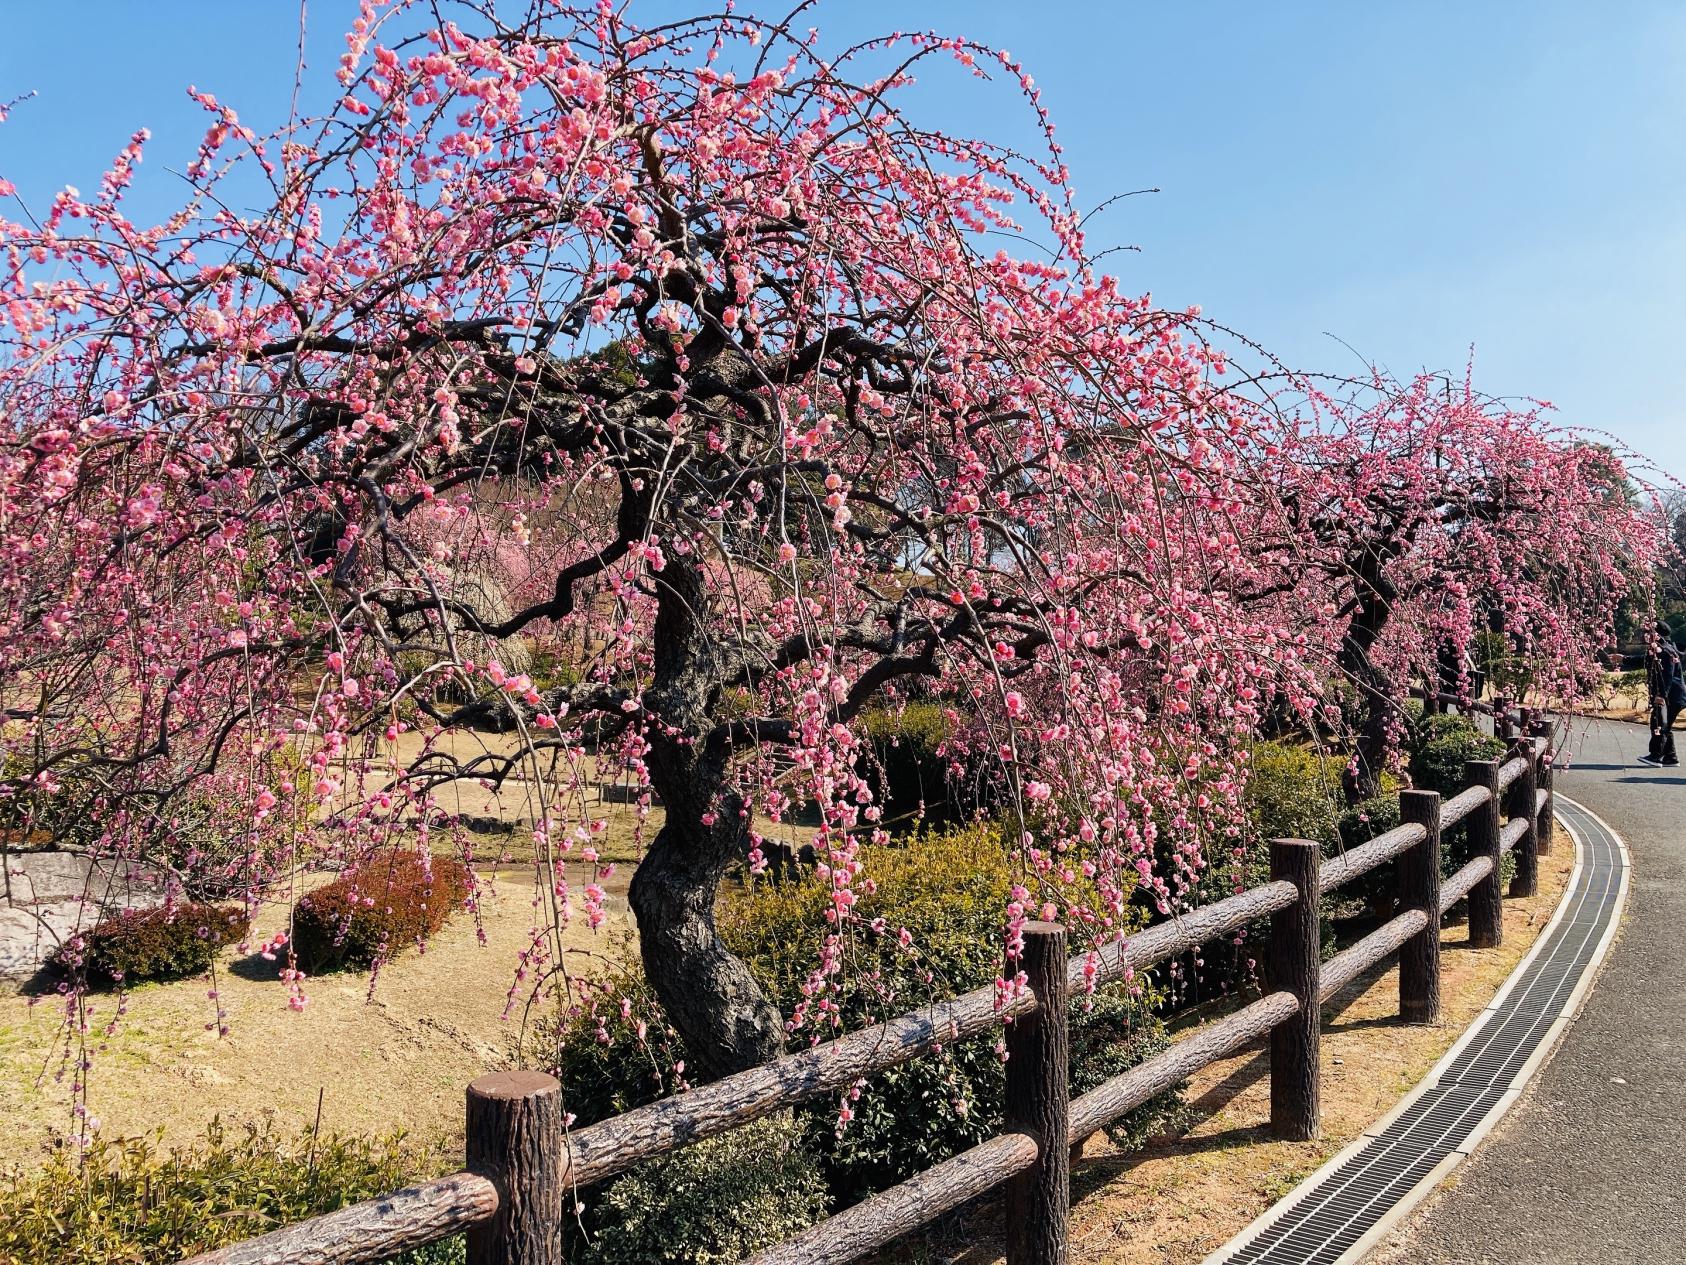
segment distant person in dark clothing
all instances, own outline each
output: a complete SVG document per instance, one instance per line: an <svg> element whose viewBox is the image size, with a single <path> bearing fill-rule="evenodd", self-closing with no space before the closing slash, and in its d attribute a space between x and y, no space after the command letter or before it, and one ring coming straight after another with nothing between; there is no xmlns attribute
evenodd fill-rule
<svg viewBox="0 0 1686 1265"><path fill-rule="evenodd" d="M1651 739L1646 761L1666 765L1678 765L1678 760L1673 730L1680 712L1686 707L1686 679L1683 675L1681 657L1673 639L1672 631L1667 623L1660 621L1655 625L1655 643L1647 655L1648 686L1651 703L1650 729Z"/></svg>

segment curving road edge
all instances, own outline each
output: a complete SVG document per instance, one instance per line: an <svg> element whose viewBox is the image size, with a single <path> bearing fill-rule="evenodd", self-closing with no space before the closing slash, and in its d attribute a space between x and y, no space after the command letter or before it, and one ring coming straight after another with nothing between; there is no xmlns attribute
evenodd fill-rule
<svg viewBox="0 0 1686 1265"><path fill-rule="evenodd" d="M1619 929L1630 886L1631 860L1626 843L1602 818L1558 792L1557 818L1575 844L1575 864L1554 916L1486 1008L1420 1083L1393 1109L1227 1244L1206 1258L1204 1265L1351 1265L1362 1260L1470 1154L1507 1111L1550 1056L1583 1003Z"/></svg>

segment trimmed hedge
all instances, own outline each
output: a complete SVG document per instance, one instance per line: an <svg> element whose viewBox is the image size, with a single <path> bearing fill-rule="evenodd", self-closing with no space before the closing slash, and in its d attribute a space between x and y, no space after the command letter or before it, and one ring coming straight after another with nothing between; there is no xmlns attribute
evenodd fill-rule
<svg viewBox="0 0 1686 1265"><path fill-rule="evenodd" d="M301 969L313 974L328 970L363 968L395 957L409 945L419 943L438 932L452 914L463 906L472 888L472 874L461 860L444 856L425 857L414 851L392 851L369 859L299 900L293 919L292 942Z"/></svg>
<svg viewBox="0 0 1686 1265"><path fill-rule="evenodd" d="M175 1260L245 1239L400 1188L440 1171L395 1134L379 1138L302 1134L283 1138L264 1125L252 1124L235 1137L215 1120L193 1144L164 1152L154 1139L96 1139L83 1150L68 1146L54 1150L41 1169L0 1180L0 1260L12 1265L130 1265ZM461 1236L395 1258L399 1265L457 1265L466 1258Z"/></svg>
<svg viewBox="0 0 1686 1265"><path fill-rule="evenodd" d="M89 931L72 936L52 955L53 966L68 972L82 972L91 980L120 984L175 979L207 971L221 949L244 938L250 925L249 915L243 907L189 902L149 909L127 910L101 920Z"/></svg>

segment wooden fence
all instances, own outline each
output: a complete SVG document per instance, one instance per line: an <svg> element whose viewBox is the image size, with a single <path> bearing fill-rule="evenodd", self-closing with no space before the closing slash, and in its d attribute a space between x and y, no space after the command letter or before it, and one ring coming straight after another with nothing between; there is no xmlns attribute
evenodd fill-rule
<svg viewBox="0 0 1686 1265"><path fill-rule="evenodd" d="M565 1131L559 1082L540 1072L503 1072L482 1077L468 1086L465 1170L192 1258L188 1265L345 1265L379 1261L466 1230L469 1265L558 1265L569 1190L599 1182L642 1162L821 1095L843 1091L860 1079L1006 1022L1007 1080L1004 1132L751 1258L754 1265L836 1265L857 1259L987 1192L1005 1186L1008 1265L1053 1265L1067 1258L1070 1157L1086 1138L1204 1067L1268 1034L1273 1132L1303 1141L1319 1135L1320 1003L1397 950L1401 1017L1406 1023L1433 1023L1440 1012L1440 924L1443 913L1467 896L1470 940L1480 948L1502 941L1501 861L1507 851L1517 856L1509 896L1531 896L1537 885L1537 858L1552 845L1552 726L1523 719L1530 736L1514 740L1515 723L1503 707L1495 709L1500 733L1514 741L1506 760L1468 763L1464 789L1449 799L1418 789L1401 792L1401 826L1326 862L1317 843L1283 839L1270 844L1271 881L1140 932L1125 943L1068 957L1065 929L1055 923L1028 923L1020 963L1030 987L1001 1005L991 985L578 1130ZM1265 994L1080 1097L1068 1097L1067 998L1088 981L1112 983L1269 917ZM1401 913L1327 961L1320 961L1319 898L1395 858ZM1462 825L1473 859L1443 880L1440 855L1443 833Z"/></svg>

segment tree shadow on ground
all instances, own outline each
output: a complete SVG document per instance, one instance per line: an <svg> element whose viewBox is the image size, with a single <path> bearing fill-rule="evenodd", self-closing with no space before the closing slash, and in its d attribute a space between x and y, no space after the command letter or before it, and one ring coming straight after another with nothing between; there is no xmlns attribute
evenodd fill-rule
<svg viewBox="0 0 1686 1265"><path fill-rule="evenodd" d="M7 982L15 985L18 996L39 997L59 991L61 985L70 979L65 971L49 962L41 965L29 974L11 977ZM90 991L106 991L94 986Z"/></svg>
<svg viewBox="0 0 1686 1265"><path fill-rule="evenodd" d="M240 979L253 982L279 982L279 973L285 963L277 959L264 957L261 952L255 952L229 962L225 968L229 973Z"/></svg>

